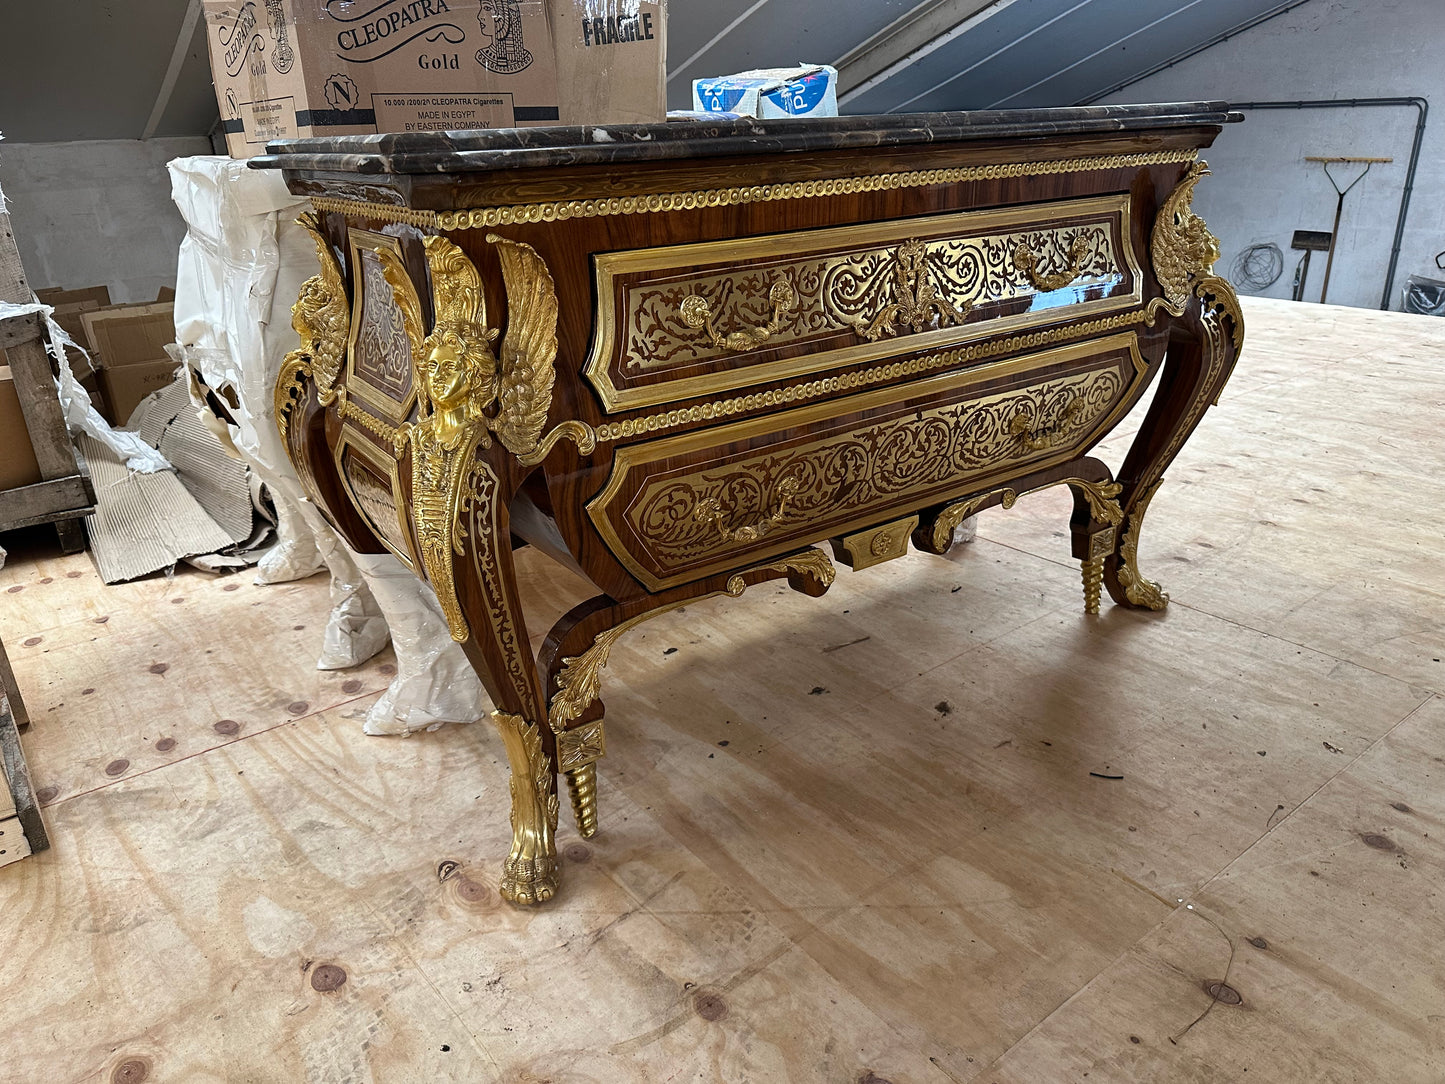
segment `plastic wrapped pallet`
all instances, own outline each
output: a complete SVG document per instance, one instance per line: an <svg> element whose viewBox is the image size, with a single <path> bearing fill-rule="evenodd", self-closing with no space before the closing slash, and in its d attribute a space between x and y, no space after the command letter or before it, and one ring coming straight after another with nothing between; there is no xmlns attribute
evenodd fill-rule
<svg viewBox="0 0 1445 1084"><path fill-rule="evenodd" d="M356 666L384 647L389 634L396 648L398 674L366 720L367 733L400 733L481 718L490 706L459 645L451 640L433 593L390 555L356 555L343 544L304 495L274 424L273 386L285 353L296 345L289 309L303 281L317 270L311 238L293 220L307 205L289 193L278 175L248 170L245 162L219 156L195 156L169 162L173 197L189 227L180 251L175 304L176 335L186 363L210 389L226 399L229 422L210 421L265 482L277 507L280 545L258 571L259 582L283 582L330 569L333 609L324 637L320 669Z"/></svg>

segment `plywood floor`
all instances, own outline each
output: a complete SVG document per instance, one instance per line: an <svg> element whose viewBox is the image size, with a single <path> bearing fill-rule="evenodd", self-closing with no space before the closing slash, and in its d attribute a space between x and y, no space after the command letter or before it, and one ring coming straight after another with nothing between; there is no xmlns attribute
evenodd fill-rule
<svg viewBox="0 0 1445 1084"><path fill-rule="evenodd" d="M406 739L363 737L360 719L388 678L388 655L351 674L311 669L328 602L323 580L267 588L192 572L106 589L84 557L58 558L32 535L0 573L0 628L36 722L25 742L55 847L0 871L0 1080L28 1082L693 1081L1044 1084L1055 1082L1445 1081L1445 436L1445 321L1353 310L1246 301L1250 338L1234 381L1155 499L1142 544L1144 567L1174 594L1168 613L1081 615L1077 567L1068 559L1066 494L1042 494L982 518L979 540L949 561L919 555L840 580L822 601L768 586L664 616L624 638L606 674L610 754L602 764L602 833L585 844L563 824L564 893L543 909L516 911L496 898L495 869L507 846L505 760L491 731L462 726ZM577 588L529 560L539 635Z"/></svg>

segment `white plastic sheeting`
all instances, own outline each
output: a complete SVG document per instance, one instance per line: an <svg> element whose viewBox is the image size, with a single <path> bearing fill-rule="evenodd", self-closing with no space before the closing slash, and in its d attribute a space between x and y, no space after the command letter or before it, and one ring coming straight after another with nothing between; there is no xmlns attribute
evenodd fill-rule
<svg viewBox="0 0 1445 1084"><path fill-rule="evenodd" d="M45 348L57 361L58 375L56 379L59 398L68 429L73 433L86 433L122 458L130 470L146 474L172 468L161 453L148 445L135 434L125 430L115 430L101 417L92 404L88 393L74 376L67 354L72 349L89 356L53 319L53 307L36 301L28 304L13 304L0 301L0 320L37 313L46 325L48 340Z"/></svg>
<svg viewBox="0 0 1445 1084"><path fill-rule="evenodd" d="M391 555L357 555L344 545L305 496L274 424L272 390L286 352L296 344L289 311L303 281L317 270L312 237L293 221L308 205L288 192L278 171L250 171L244 161L218 156L197 156L170 161L172 196L189 228L180 250L175 306L177 338L186 360L217 393L230 388L239 404L229 434L233 445L267 484L277 508L280 545L258 570L258 582L277 583L312 575L324 564L332 575L333 611L324 636L320 668L335 669L358 665L384 647L389 632L397 657L397 676L368 715L364 729L373 734L403 733L481 718L491 707L461 648L450 637L433 592Z"/></svg>

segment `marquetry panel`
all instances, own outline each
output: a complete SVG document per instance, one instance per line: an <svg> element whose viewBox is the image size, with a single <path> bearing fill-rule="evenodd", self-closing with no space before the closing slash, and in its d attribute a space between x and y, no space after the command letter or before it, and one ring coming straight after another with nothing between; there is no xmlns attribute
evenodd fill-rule
<svg viewBox="0 0 1445 1084"><path fill-rule="evenodd" d="M1134 332L1127 332L751 420L618 449L609 483L587 507L590 518L617 558L654 592L826 537L838 536L1071 458L1114 423L1147 369Z"/></svg>
<svg viewBox="0 0 1445 1084"><path fill-rule="evenodd" d="M377 249L385 248L403 261L401 245L397 238L355 228L348 230L353 272L353 312L347 352L346 379L347 393L361 399L396 424L406 419L415 401L411 344L392 286L387 282ZM409 280L403 288L412 289Z"/></svg>
<svg viewBox="0 0 1445 1084"><path fill-rule="evenodd" d="M585 373L608 411L628 410L856 365L910 351L938 349L981 338L1137 307L1142 299L1142 279L1129 239L1130 197L1120 195L601 254L593 263L600 314Z"/></svg>
<svg viewBox="0 0 1445 1084"><path fill-rule="evenodd" d="M384 545L409 567L413 567L410 537L400 511L406 508L396 459L378 452L366 439L362 438L345 427L335 447L334 458L342 485L353 506Z"/></svg>

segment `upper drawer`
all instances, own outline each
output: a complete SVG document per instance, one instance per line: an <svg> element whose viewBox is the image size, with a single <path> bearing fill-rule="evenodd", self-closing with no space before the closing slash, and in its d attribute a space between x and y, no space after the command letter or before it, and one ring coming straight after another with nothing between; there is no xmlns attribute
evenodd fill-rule
<svg viewBox="0 0 1445 1084"><path fill-rule="evenodd" d="M609 414L848 367L907 352L937 349L984 337L1136 307L1142 300L1141 272L1130 243L1130 197L1117 195L763 236L600 254L594 260L599 319L585 372Z"/></svg>

